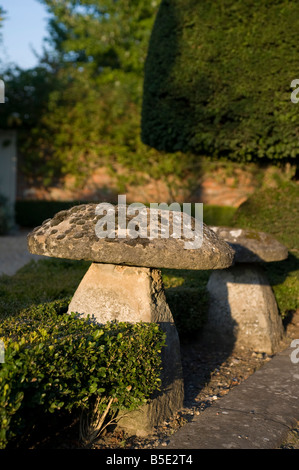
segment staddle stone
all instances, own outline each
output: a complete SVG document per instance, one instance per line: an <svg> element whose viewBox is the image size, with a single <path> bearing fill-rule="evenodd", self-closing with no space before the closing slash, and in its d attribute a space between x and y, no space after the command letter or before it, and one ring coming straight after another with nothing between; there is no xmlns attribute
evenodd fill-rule
<svg viewBox="0 0 299 470"><path fill-rule="evenodd" d="M114 206L107 204L106 211L99 211L98 204L85 204L60 212L37 228L28 236L28 245L30 253L67 259L90 260L92 264L83 278L74 295L69 306L69 312L76 312L84 316L88 315L101 325L108 321L149 322L157 323L166 334L166 345L162 350L161 391L152 397L148 404L122 418L117 425L134 434L144 436L153 432L155 427L183 407L184 391L179 338L170 309L166 301L160 268L193 269L222 269L231 265L233 261L234 251L210 229L205 225L192 218L186 221L180 212L162 210L155 212L146 207L139 213L138 224L138 232L136 237L136 218L127 211L127 206L122 205ZM107 231L102 238L104 226ZM113 219L106 218L110 214Z"/></svg>
<svg viewBox="0 0 299 470"><path fill-rule="evenodd" d="M277 351L284 332L275 297L261 263L266 262L280 261L286 259L288 255L288 249L267 233L236 228L222 227L210 227L217 235L225 240L235 251L235 265L223 270L216 270L211 273L207 287L210 299L207 322L203 331L203 337L209 339L216 338L234 347L246 348L258 352L272 354Z"/></svg>
<svg viewBox="0 0 299 470"><path fill-rule="evenodd" d="M283 335L283 327L281 318L279 314L275 297L266 275L260 267L249 264L239 264L223 271L214 271L211 275L207 286L210 299L207 322L205 326L205 335L216 336L220 341L238 348L245 348L257 352L272 354L276 352Z"/></svg>

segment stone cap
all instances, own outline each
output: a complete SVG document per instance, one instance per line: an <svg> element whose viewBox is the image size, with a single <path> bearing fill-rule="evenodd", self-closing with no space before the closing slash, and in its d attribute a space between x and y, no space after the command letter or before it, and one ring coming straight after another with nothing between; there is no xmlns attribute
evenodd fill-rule
<svg viewBox="0 0 299 470"><path fill-rule="evenodd" d="M181 212L150 209L144 207L140 220L144 223L142 237L135 235L133 239L136 214L128 215L126 205L114 205L106 203L107 210L103 212L97 209L99 205L92 203L75 206L68 210L58 212L52 219L47 219L41 226L34 229L27 237L29 251L34 254L57 258L86 260L95 262L122 265L158 268L201 270L208 269L225 269L233 264L234 252L231 247L204 224L191 217L191 229L184 231L185 226ZM103 217L107 218L107 214L113 214L116 229L109 232L111 237L99 238L99 224L104 228ZM200 247L191 249L186 247L190 241L190 230L196 229L192 234L193 238L200 223L202 228L202 242ZM159 214L156 233L149 234L149 219L155 215ZM125 227L130 226L130 230L126 229L126 236L118 227L122 227L119 220L125 220ZM180 238L175 238L176 230L181 227L182 229ZM168 225L170 237L163 238ZM123 215L125 210L125 219Z"/></svg>
<svg viewBox="0 0 299 470"><path fill-rule="evenodd" d="M214 231L217 235L228 243L232 247L235 252L235 263L254 263L280 261L286 259L288 256L288 251L286 247L275 239L273 236L266 233L248 229L210 226L209 228Z"/></svg>

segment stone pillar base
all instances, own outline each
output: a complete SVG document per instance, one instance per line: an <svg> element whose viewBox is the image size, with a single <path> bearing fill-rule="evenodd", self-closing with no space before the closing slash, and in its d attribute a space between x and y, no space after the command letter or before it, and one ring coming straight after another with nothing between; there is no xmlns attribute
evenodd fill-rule
<svg viewBox="0 0 299 470"><path fill-rule="evenodd" d="M209 336L230 344L235 347L244 347L257 352L264 352L270 354L275 353L283 336L283 327L281 318L279 314L276 301L270 285L262 269L258 266L250 264L239 264L226 269L212 272L207 286L210 297L210 303L207 323L203 332L203 337Z"/></svg>
<svg viewBox="0 0 299 470"><path fill-rule="evenodd" d="M166 332L166 345L162 349L162 358L161 391L151 398L148 404L135 411L130 412L119 421L118 426L131 434L142 436L150 435L158 425L171 416L183 406L184 390L180 353L180 345L178 335L170 309L166 301L161 274L158 269L114 265L110 264L93 263L82 280L69 305L69 312L76 312L91 317L100 324L115 320L122 322L151 322L158 323L163 331Z"/></svg>

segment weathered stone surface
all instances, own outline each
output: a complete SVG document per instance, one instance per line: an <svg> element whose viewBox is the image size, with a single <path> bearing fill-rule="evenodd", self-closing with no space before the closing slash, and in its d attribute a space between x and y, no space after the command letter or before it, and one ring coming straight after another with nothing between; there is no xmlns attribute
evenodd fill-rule
<svg viewBox="0 0 299 470"><path fill-rule="evenodd" d="M288 251L286 247L269 234L248 229L209 226L209 228L214 231L217 235L228 243L232 247L235 252L235 263L250 263L278 261L285 260L288 256Z"/></svg>
<svg viewBox="0 0 299 470"><path fill-rule="evenodd" d="M264 262L282 261L288 257L288 249L267 233L235 228L221 227L210 227L218 236L226 241L235 251L234 265L223 271L214 271L211 275L208 285L210 296L210 302L208 320L205 330L205 335L218 335L219 339L228 341L237 345L261 352L272 353L276 351L283 334L283 328L281 318L278 311L276 300L265 274L257 264Z"/></svg>
<svg viewBox="0 0 299 470"><path fill-rule="evenodd" d="M283 334L282 320L278 312L276 301L270 285L262 269L258 266L250 264L240 264L225 270L217 270L212 273L207 286L210 297L210 301L207 324L204 329L204 336L208 335L238 347L245 347L254 351L272 354L276 351Z"/></svg>
<svg viewBox="0 0 299 470"><path fill-rule="evenodd" d="M31 253L53 257L72 259L79 259L111 264L147 267L183 269L223 269L233 264L234 250L203 223L203 236L201 248L186 249L186 245L194 238L195 219L191 217L191 230L186 230L180 212L168 211L169 217L169 238L163 238L167 230L167 211L159 211L160 217L157 228L157 233L151 237L149 231L149 221L151 209L147 209L143 221L145 221L145 238L133 238L128 234L123 238L117 222L121 217L119 206L115 206L116 216L116 223L115 238L97 238L96 229L102 216L96 214L96 204L83 204L66 211L59 212L51 219L45 221L41 226L34 229L28 236L28 248ZM178 217L181 217L179 225L181 229L181 238L175 238ZM126 215L126 225L133 221L134 216Z"/></svg>
<svg viewBox="0 0 299 470"><path fill-rule="evenodd" d="M69 306L69 312L78 312L84 316L89 315L100 324L108 321L151 322L158 323L166 335L166 345L162 350L162 364L163 368L161 376L162 384L161 391L152 398L148 404L122 418L117 425L130 433L142 436L149 434L163 421L172 415L183 406L184 392L180 354L180 343L172 315L165 298L161 274L159 270L139 267L119 266L106 264L92 263L89 269L80 284Z"/></svg>

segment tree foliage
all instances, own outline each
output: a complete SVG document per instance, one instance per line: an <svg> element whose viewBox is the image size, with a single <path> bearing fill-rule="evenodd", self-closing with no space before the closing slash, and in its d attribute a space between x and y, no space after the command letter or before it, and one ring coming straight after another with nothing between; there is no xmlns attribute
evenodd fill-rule
<svg viewBox="0 0 299 470"><path fill-rule="evenodd" d="M120 69L127 72L142 72L149 38L157 5L156 1L140 0L72 0L68 1L40 0L46 5L51 16L49 27L51 41L57 51L61 53L65 60L78 63L83 63L91 69L96 75L100 73L104 67L115 69Z"/></svg>
<svg viewBox="0 0 299 470"><path fill-rule="evenodd" d="M49 184L56 178L68 174L76 175L78 184L84 184L85 179L98 167L104 165L116 174L120 166L129 169L125 175L125 182L131 182L139 172L145 172L156 178L171 176L185 171L187 157L158 152L142 143L140 126L143 82L143 70L151 30L158 5L156 1L138 0L95 0L67 1L41 0L47 7L50 16L48 45L38 67L32 70L25 71L14 69L7 72L7 92L8 102L0 123L0 127L13 126L19 128L19 145L24 158L23 170L30 177L39 178L43 185ZM118 181L122 182L123 174Z"/></svg>
<svg viewBox="0 0 299 470"><path fill-rule="evenodd" d="M201 170L200 156L207 155L246 161L250 159L294 159L297 155L298 109L290 100L290 82L296 75L297 49L294 45L297 3L280 0L268 5L256 1L234 2L227 0L224 8L218 0L211 2L162 2L154 28L154 22L159 6L159 0L40 0L49 12L48 38L37 68L25 71L13 66L4 73L6 88L6 104L0 108L0 128L17 128L22 164L21 168L28 178L47 186L66 175L74 175L81 186L96 168L104 165L113 172L124 190L127 183L140 182L140 174L164 180L172 190L176 178L189 182L189 177L195 181Z"/></svg>

